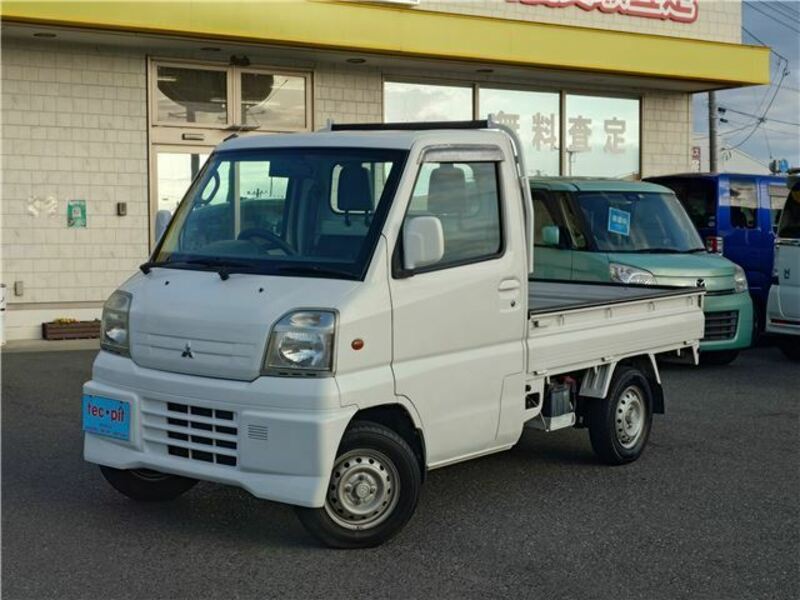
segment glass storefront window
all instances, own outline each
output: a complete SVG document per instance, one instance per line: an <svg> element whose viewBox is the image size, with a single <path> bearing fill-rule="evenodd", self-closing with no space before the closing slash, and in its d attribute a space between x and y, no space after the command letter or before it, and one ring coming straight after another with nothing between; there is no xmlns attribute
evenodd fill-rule
<svg viewBox="0 0 800 600"><path fill-rule="evenodd" d="M241 112L243 124L262 128L280 130L295 130L307 128L306 105L306 82L304 77L250 72L243 72L241 76Z"/></svg>
<svg viewBox="0 0 800 600"><path fill-rule="evenodd" d="M467 121L473 118L472 86L453 86L426 84L391 82L387 81L384 85L384 122L395 122Z"/></svg>
<svg viewBox="0 0 800 600"><path fill-rule="evenodd" d="M640 122L639 100L570 94L566 96L565 137L566 150L564 176L597 176L630 179L638 179L640 175Z"/></svg>
<svg viewBox="0 0 800 600"><path fill-rule="evenodd" d="M514 129L520 137L525 150L526 167L529 175L540 176L557 176L559 172L560 93L537 92L501 89L481 88L479 93L479 110L481 119L487 118L489 114L494 114L498 121Z"/></svg>
<svg viewBox="0 0 800 600"><path fill-rule="evenodd" d="M225 125L228 121L227 94L227 75L225 70L218 70L158 65L156 71L156 82L155 97L157 121L161 123L178 124L196 123L214 126Z"/></svg>

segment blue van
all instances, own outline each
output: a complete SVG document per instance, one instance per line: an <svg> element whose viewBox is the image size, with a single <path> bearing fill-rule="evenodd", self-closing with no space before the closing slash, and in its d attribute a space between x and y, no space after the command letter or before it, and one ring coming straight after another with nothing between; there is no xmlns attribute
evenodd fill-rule
<svg viewBox="0 0 800 600"><path fill-rule="evenodd" d="M707 250L721 254L739 265L745 270L754 306L754 314L759 330L763 330L773 267L775 234L786 197L786 177L766 175L716 174L691 173L647 178L647 180L670 188L675 192L704 241Z"/></svg>

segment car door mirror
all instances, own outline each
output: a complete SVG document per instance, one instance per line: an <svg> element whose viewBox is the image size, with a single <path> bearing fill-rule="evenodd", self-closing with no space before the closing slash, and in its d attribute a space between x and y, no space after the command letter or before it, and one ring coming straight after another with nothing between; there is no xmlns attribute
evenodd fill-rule
<svg viewBox="0 0 800 600"><path fill-rule="evenodd" d="M545 246L558 247L560 243L560 230L558 226L552 225L542 227L542 236L543 242Z"/></svg>
<svg viewBox="0 0 800 600"><path fill-rule="evenodd" d="M409 271L434 264L440 261L444 254L444 235L440 218L433 216L418 216L407 219L403 228L403 265L405 270Z"/></svg>
<svg viewBox="0 0 800 600"><path fill-rule="evenodd" d="M172 217L171 211L163 209L158 211L157 210L155 222L155 239L156 243L160 240L167 228Z"/></svg>

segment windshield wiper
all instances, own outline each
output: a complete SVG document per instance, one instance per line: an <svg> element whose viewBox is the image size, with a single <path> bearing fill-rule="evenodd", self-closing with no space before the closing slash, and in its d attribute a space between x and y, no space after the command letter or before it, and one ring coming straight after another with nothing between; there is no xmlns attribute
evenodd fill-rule
<svg viewBox="0 0 800 600"><path fill-rule="evenodd" d="M218 258L208 258L204 259L190 259L181 262L191 265L206 266L216 270L221 280L227 280L232 272L242 271L249 272L253 271L255 267L251 264L243 262Z"/></svg>
<svg viewBox="0 0 800 600"><path fill-rule="evenodd" d="M673 253L680 253L685 252L676 248L644 248L635 252L646 253L650 253L657 254L662 253L666 254Z"/></svg>
<svg viewBox="0 0 800 600"><path fill-rule="evenodd" d="M325 275L349 279L357 279L358 277L351 272L340 269L318 266L320 265L282 265L277 268L278 272L282 273L302 275L306 274L310 275L327 276Z"/></svg>
<svg viewBox="0 0 800 600"><path fill-rule="evenodd" d="M156 262L150 260L139 267L143 273L148 274L153 267L161 267L198 266L206 267L214 269L222 280L227 280L232 272L242 271L247 272L253 271L255 267L248 263L218 258L206 258L202 259L197 258L185 260Z"/></svg>

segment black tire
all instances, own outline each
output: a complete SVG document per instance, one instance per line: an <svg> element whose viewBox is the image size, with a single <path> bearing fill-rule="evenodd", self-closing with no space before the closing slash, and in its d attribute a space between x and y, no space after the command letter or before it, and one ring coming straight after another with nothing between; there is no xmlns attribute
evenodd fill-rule
<svg viewBox="0 0 800 600"><path fill-rule="evenodd" d="M372 422L357 421L345 432L339 447L326 498L326 505L321 508L294 507L305 529L320 541L330 547L346 549L374 547L385 542L397 534L411 518L417 506L422 481L420 465L414 452L405 440L389 428ZM359 477L375 484L365 499L356 498L356 492L346 492L348 482L355 482L355 488L364 485ZM360 510L353 502L362 502L368 505L369 510L376 508L375 512L362 517L347 511L348 505ZM392 470L396 475L396 483L389 474ZM366 519L366 525L359 525L359 519ZM388 461L385 469L381 466L383 461Z"/></svg>
<svg viewBox="0 0 800 600"><path fill-rule="evenodd" d="M619 366L614 376L605 399L586 399L589 409L589 431L592 448L602 461L610 465L619 465L635 461L642 453L647 443L652 425L653 395L649 380L639 369L629 366ZM636 415L636 422L641 425L634 436L630 428L628 418ZM618 433L618 426L623 429Z"/></svg>
<svg viewBox="0 0 800 600"><path fill-rule="evenodd" d="M173 500L196 485L197 480L175 475L167 474L147 469L121 470L105 466L99 466L104 477L117 491L134 500L145 502L153 502Z"/></svg>
<svg viewBox="0 0 800 600"><path fill-rule="evenodd" d="M795 361L800 361L800 336L796 337L787 337L778 339L778 345L783 354L790 360Z"/></svg>
<svg viewBox="0 0 800 600"><path fill-rule="evenodd" d="M724 366L733 362L739 355L739 350L726 350L724 351L700 352L700 364L703 366Z"/></svg>

